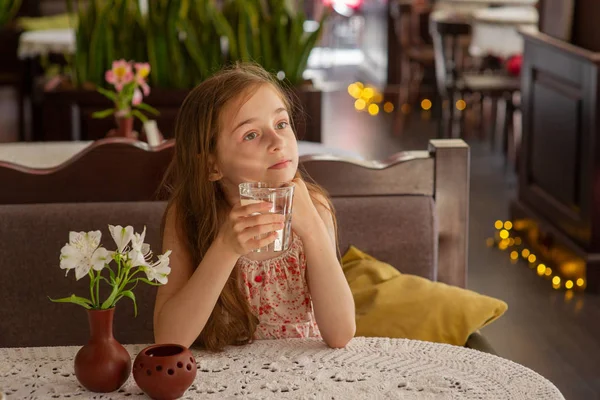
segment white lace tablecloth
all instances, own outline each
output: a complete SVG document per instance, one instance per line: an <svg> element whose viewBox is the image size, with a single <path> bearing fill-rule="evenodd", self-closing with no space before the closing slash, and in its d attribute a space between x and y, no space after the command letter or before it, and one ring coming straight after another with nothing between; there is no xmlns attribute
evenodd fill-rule
<svg viewBox="0 0 600 400"><path fill-rule="evenodd" d="M492 400L547 399L564 399L555 386L543 377L520 365L492 355L460 347L401 339L373 338L354 338L345 349L329 349L322 341L301 339L262 341L240 347L231 347L219 354L194 351L199 368L196 379L182 399L326 399L488 399ZM61 399L70 398L123 399L137 398L143 394L131 376L119 392L104 394L91 394L80 387L73 373L73 359L79 347L43 347L39 348L0 349L0 386L10 399ZM144 346L127 346L133 359Z"/></svg>
<svg viewBox="0 0 600 400"><path fill-rule="evenodd" d="M73 54L75 51L75 34L73 29L50 29L48 30L27 31L21 34L19 39L18 56L22 59L53 53L64 54Z"/></svg>

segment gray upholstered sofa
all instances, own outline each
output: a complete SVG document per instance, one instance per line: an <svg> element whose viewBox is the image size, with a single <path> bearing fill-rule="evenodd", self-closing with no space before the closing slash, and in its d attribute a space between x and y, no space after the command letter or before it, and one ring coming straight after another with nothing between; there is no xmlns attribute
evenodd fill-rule
<svg viewBox="0 0 600 400"><path fill-rule="evenodd" d="M382 260L390 263L401 271L459 286L466 286L469 171L469 147L460 140L434 140L427 151L400 153L383 162L352 162L329 156L308 156L302 158L302 165L312 178L329 191L336 209L339 226L340 249L343 254L351 243ZM67 278L59 267L60 248L68 241L69 230L86 231L100 229L103 233L102 242L108 249L115 248L107 228L108 224L133 225L137 232L147 226L147 241L157 253L160 249L160 225L165 203L156 201L138 202L71 203L0 205L0 280L3 286L0 295L0 347L71 345L84 343L89 337L85 310L77 305L51 303L47 297L64 297L72 293L86 295L89 290L87 277L76 283L72 272ZM123 343L147 343L153 341L152 322L155 288L147 285L139 285L135 292L138 304L138 316L134 319L133 304L125 298L117 306L114 327L115 337ZM481 335L474 334L467 345L489 351Z"/></svg>

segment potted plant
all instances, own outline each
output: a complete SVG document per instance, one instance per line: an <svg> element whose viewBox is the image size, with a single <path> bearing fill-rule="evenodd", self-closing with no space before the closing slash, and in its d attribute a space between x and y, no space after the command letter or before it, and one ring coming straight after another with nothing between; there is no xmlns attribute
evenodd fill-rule
<svg viewBox="0 0 600 400"><path fill-rule="evenodd" d="M106 71L105 78L108 83L114 86L115 91L111 91L98 87L97 91L113 102L114 106L105 110L94 112L92 118L105 118L109 116L114 115L117 126L117 129L110 130L107 137L117 136L121 137L138 138L138 133L133 131L133 118L136 117L143 123L147 122L147 118L142 111L145 111L158 116L159 112L154 108L142 102L143 97L150 95L150 88L146 81L150 71L150 65L147 63L132 63L122 59L113 62L110 70Z"/></svg>
<svg viewBox="0 0 600 400"><path fill-rule="evenodd" d="M94 392L111 392L120 388L128 378L131 372L131 359L126 349L114 339L112 325L115 307L122 298L130 298L133 302L135 312L137 316L136 300L133 291L140 282L152 285L166 284L170 271L169 262L170 250L159 256L157 260L152 262L153 255L148 244L144 243L146 229L141 233L135 233L132 226L109 226L109 231L117 246L114 252L100 246L101 231L79 232L69 232L69 242L61 249L60 268L68 272L74 269L76 281L86 277L90 277L90 298L72 295L64 298L49 300L60 303L72 303L81 306L87 310L90 330L90 341L78 351L74 361L75 374L79 382L87 389ZM105 300L101 299L100 285L103 281L111 289Z"/></svg>
<svg viewBox="0 0 600 400"><path fill-rule="evenodd" d="M288 0L228 0L223 4L214 0L171 0L149 1L147 9L142 10L136 0L90 0L88 7L76 7L79 23L76 29L76 52L73 62L73 83L45 95L48 99L44 116L44 135L50 140L63 140L75 137L88 140L102 137L111 126L92 119L92 114L110 106L110 102L94 91L86 90L104 86L103 74L113 60L122 58L128 60L148 60L152 71L150 79L154 91L144 101L161 112L157 122L165 137L172 137L177 113L180 105L189 91L225 64L240 60L254 60L281 77L299 100L308 115L309 126L302 128L302 119L297 120L296 127L299 132L306 131L305 139L320 141L321 93L302 79L309 55L321 32L321 28L307 34L303 29L306 18L303 12ZM78 136L65 128L65 121L78 120L82 134Z"/></svg>

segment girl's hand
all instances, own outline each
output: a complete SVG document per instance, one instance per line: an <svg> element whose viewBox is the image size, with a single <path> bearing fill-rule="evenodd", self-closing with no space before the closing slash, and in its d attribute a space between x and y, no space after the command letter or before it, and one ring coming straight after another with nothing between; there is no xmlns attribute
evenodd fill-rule
<svg viewBox="0 0 600 400"><path fill-rule="evenodd" d="M316 223L323 223L309 193L305 183L302 179L297 178L292 181L295 185L292 212L292 228L302 239L309 235Z"/></svg>
<svg viewBox="0 0 600 400"><path fill-rule="evenodd" d="M243 206L239 203L235 205L231 211L227 220L220 229L219 236L223 243L233 251L237 255L241 256L249 253L254 250L268 245L274 242L276 238L275 231L283 228L284 216L280 214L267 213L273 206L269 203L262 202ZM258 235L262 238L257 239Z"/></svg>

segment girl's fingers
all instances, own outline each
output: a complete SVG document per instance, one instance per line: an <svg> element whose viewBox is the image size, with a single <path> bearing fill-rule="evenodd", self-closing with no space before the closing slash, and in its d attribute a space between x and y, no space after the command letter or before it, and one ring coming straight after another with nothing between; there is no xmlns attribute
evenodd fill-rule
<svg viewBox="0 0 600 400"><path fill-rule="evenodd" d="M273 224L261 225L252 227L244 230L238 237L239 241L242 243L248 242L252 240L261 235L272 233L275 231L283 229L284 225L283 223L271 223Z"/></svg>
<svg viewBox="0 0 600 400"><path fill-rule="evenodd" d="M230 216L234 219L242 217L246 217L253 214L260 213L266 213L271 210L273 204L266 202L261 202L245 205L238 204L234 206L230 214Z"/></svg>
<svg viewBox="0 0 600 400"><path fill-rule="evenodd" d="M267 214L262 214L254 216L241 218L235 223L236 231L241 232L246 229L252 227L272 224L279 223L283 223L285 218L282 214L275 214L269 213Z"/></svg>
<svg viewBox="0 0 600 400"><path fill-rule="evenodd" d="M265 247L274 242L277 236L277 235L274 231L263 238L259 239L252 239L247 242L246 243L247 248L250 250L254 250Z"/></svg>

